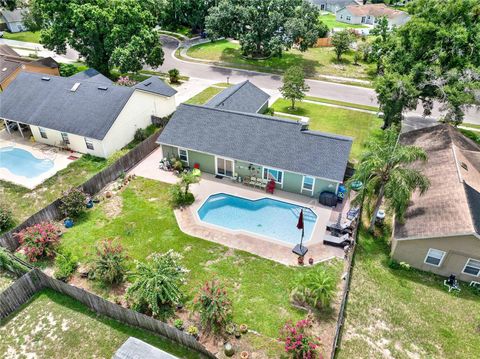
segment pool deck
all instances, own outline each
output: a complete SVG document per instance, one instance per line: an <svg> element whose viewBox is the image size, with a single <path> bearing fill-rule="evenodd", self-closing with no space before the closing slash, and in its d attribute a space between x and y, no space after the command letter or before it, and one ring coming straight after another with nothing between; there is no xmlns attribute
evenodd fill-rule
<svg viewBox="0 0 480 359"><path fill-rule="evenodd" d="M67 167L72 161L67 157L73 155L79 158L81 154L65 151L59 148L39 143L32 142L28 139L24 138L17 134L10 134L4 129L0 131L0 148L9 147L13 147L23 149L29 152L38 159L51 159L54 163L53 168L36 177L30 178L13 174L7 168L0 167L0 180L1 180L13 183L29 189L33 189L39 185L59 171Z"/></svg>
<svg viewBox="0 0 480 359"><path fill-rule="evenodd" d="M323 240L326 233L326 224L330 221L336 221L340 212L346 212L348 208L348 202L333 209L319 204L318 199L282 191L277 189L274 195L268 194L263 190L254 188L235 182L228 178L218 179L214 176L206 173L202 173L202 178L200 182L191 186L191 190L195 197L195 202L189 207L175 210L176 219L181 230L190 235L217 243L236 249L241 250L288 265L297 265L297 255L292 253L293 245L249 232L232 230L209 224L200 220L197 212L204 202L210 195L218 193L225 193L254 200L264 198L270 198L287 202L310 208L317 216L317 221L310 240L304 243L309 250L305 259L313 258L315 263L329 260L333 258L344 258L344 250L341 248L324 245ZM158 164L162 154L155 151L133 169L129 173L167 183L177 183L179 179L172 172L168 172L158 169Z"/></svg>

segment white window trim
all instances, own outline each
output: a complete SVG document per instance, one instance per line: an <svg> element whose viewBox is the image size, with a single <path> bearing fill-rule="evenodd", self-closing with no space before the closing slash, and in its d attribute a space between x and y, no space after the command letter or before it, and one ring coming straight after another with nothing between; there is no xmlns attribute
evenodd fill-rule
<svg viewBox="0 0 480 359"><path fill-rule="evenodd" d="M48 139L48 136L45 128L41 127L38 127L40 135L40 137L44 139ZM45 136L42 135L44 134Z"/></svg>
<svg viewBox="0 0 480 359"><path fill-rule="evenodd" d="M304 191L311 192L313 194L315 186L316 178L312 176L303 175L302 181L302 185L301 189L302 193ZM312 188L310 189L305 188L304 186L306 177L311 178L313 178Z"/></svg>
<svg viewBox="0 0 480 359"><path fill-rule="evenodd" d="M426 255L424 259L424 263L428 265L430 265L436 267L440 267L443 263L444 259L446 255L446 252L435 248L429 248ZM431 250L435 250L443 253L439 263L438 265L433 264L426 261L429 256L429 254Z"/></svg>
<svg viewBox="0 0 480 359"><path fill-rule="evenodd" d="M222 159L226 161L231 161L232 163L232 176L234 176L236 172L235 169L235 160L230 158L219 156L215 156L215 174L221 176L228 177L230 177L225 174L220 174L218 171L218 159Z"/></svg>
<svg viewBox="0 0 480 359"><path fill-rule="evenodd" d="M263 166L262 169L262 177L264 180L268 180L268 176L266 179L264 175L265 174L265 170L272 170L277 171L282 173L281 179L283 180L279 182L277 181L275 181L276 183L281 185L281 188L283 188L283 185L285 173L284 171L273 167Z"/></svg>
<svg viewBox="0 0 480 359"><path fill-rule="evenodd" d="M94 141L86 137L84 137L84 139L87 150L92 151L96 150L95 149ZM92 148L89 148L87 142L89 142L91 144Z"/></svg>
<svg viewBox="0 0 480 359"><path fill-rule="evenodd" d="M466 273L465 270L470 260L474 260L475 261L480 262L480 260L473 258L468 258L468 259L462 271L463 274L469 275L473 277L479 277L480 275L480 267L479 269L479 273L476 275L474 275L470 273ZM472 265L471 267L473 267Z"/></svg>
<svg viewBox="0 0 480 359"><path fill-rule="evenodd" d="M189 154L187 149L178 147L177 149L178 151L178 155L179 159L183 162L187 162L186 163L189 167ZM185 161L181 160L180 156L180 152L181 150L186 152L186 156L187 160Z"/></svg>
<svg viewBox="0 0 480 359"><path fill-rule="evenodd" d="M70 144L70 139L68 133L64 132L61 132L61 137L63 142L67 144Z"/></svg>

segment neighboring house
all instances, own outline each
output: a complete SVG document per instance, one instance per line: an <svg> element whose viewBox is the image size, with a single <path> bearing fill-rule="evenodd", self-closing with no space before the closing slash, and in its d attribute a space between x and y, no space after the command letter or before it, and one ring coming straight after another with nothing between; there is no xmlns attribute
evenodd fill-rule
<svg viewBox="0 0 480 359"><path fill-rule="evenodd" d="M12 11L6 10L1 10L1 15L3 19L6 24L8 30L13 33L25 31L27 30L25 24L24 26L23 17L23 13L28 10L21 8Z"/></svg>
<svg viewBox="0 0 480 359"><path fill-rule="evenodd" d="M170 115L175 109L175 97L176 91L157 77L151 77L132 87L118 86L102 76L85 77L78 74L68 78L64 77L48 76L23 71L0 96L0 119L4 120L6 125L17 124L24 136L24 131L30 131L36 141L54 146L63 147L82 153L86 153L100 157L107 157L132 141L136 130L150 126L152 116L163 117Z"/></svg>
<svg viewBox="0 0 480 359"><path fill-rule="evenodd" d="M39 59L31 59L22 57L7 45L0 45L0 90L4 91L8 86L16 77L21 71L35 72L50 75L59 75L59 64L51 57Z"/></svg>
<svg viewBox="0 0 480 359"><path fill-rule="evenodd" d="M308 130L308 124L258 114L252 109L259 108L265 97L258 96L260 90L250 83L243 83L238 85L242 90L232 93L231 89L226 90L204 106L181 104L162 132L157 142L161 145L163 156L167 158L178 158L190 167L199 166L201 171L224 177L241 177L252 176L266 180L274 179L278 188L287 191L317 197L323 191L337 192L339 184L343 182L352 143L351 138ZM212 106L217 100L228 97L228 106ZM254 105L250 106L252 94L259 99ZM237 110L244 108L244 113Z"/></svg>
<svg viewBox="0 0 480 359"><path fill-rule="evenodd" d="M389 7L384 4L369 4L365 5L349 5L337 11L336 16L337 21L350 24L363 24L376 25L380 17L385 17L388 19L389 27L398 26L405 24L409 20L409 16L406 12L394 9Z"/></svg>
<svg viewBox="0 0 480 359"><path fill-rule="evenodd" d="M313 4L317 5L321 11L326 11L330 12L335 13L339 10L349 5L362 5L364 1L358 0L310 0Z"/></svg>
<svg viewBox="0 0 480 359"><path fill-rule="evenodd" d="M428 162L419 166L431 182L430 188L422 197L415 193L407 210L404 223L395 222L391 254L395 260L405 262L416 268L445 276L455 274L458 279L465 281L479 281L480 267L480 147L449 125L442 124L402 134L402 142L409 145L414 145L424 148L428 155Z"/></svg>

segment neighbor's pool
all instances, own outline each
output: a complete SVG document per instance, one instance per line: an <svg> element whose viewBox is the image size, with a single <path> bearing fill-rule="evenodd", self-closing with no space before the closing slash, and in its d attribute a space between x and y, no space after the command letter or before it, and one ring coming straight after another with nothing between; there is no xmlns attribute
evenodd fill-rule
<svg viewBox="0 0 480 359"><path fill-rule="evenodd" d="M19 176L30 178L36 177L50 170L54 167L54 161L47 159L39 159L29 152L23 149L12 147L4 147L0 149L0 168L5 168L13 174Z"/></svg>
<svg viewBox="0 0 480 359"><path fill-rule="evenodd" d="M210 196L201 207L198 211L199 218L205 222L232 230L243 230L284 242L293 245L299 243L301 235L301 231L297 229L298 217L302 207L304 211L304 220L305 234L304 241L308 241L311 238L317 218L316 214L312 210L300 206L285 202L268 198L253 200L221 193Z"/></svg>

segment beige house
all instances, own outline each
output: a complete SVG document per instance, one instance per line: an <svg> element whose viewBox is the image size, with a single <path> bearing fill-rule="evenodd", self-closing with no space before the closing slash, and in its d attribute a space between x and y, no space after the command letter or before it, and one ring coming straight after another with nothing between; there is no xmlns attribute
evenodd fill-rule
<svg viewBox="0 0 480 359"><path fill-rule="evenodd" d="M0 94L0 119L5 122L6 130L13 135L31 136L38 142L69 149L73 151L106 158L132 141L135 133L139 129L145 128L152 123L152 116L165 117L176 111L175 96L176 91L157 77L152 77L132 87L118 86L95 70L91 69L68 78L24 72L20 73L4 92Z"/></svg>
<svg viewBox="0 0 480 359"><path fill-rule="evenodd" d="M406 12L394 9L383 4L368 4L364 5L348 5L336 12L336 20L340 22L357 25L376 25L381 17L386 17L390 28L404 24L409 20L409 16Z"/></svg>
<svg viewBox="0 0 480 359"><path fill-rule="evenodd" d="M424 148L428 155L428 162L420 166L431 182L431 188L422 196L414 195L406 213L404 223L395 222L391 253L392 259L405 262L416 268L445 276L456 275L458 279L469 282L474 281L480 282L480 146L464 136L453 127L444 124L412 131L402 135L402 142Z"/></svg>

